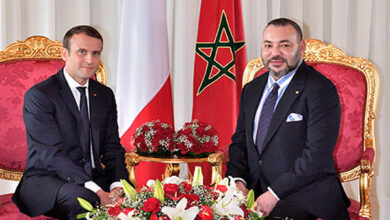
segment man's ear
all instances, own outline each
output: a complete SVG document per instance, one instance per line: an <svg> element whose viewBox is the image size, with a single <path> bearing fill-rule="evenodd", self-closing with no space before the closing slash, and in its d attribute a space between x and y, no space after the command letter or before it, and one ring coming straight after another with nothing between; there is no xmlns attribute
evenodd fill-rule
<svg viewBox="0 0 390 220"><path fill-rule="evenodd" d="M306 45L305 40L302 39L300 42L299 46L300 48L300 54L303 59L304 56L304 51L305 53Z"/></svg>
<svg viewBox="0 0 390 220"><path fill-rule="evenodd" d="M69 54L68 50L65 48L63 48L61 52L61 56L64 61L66 62L68 60Z"/></svg>

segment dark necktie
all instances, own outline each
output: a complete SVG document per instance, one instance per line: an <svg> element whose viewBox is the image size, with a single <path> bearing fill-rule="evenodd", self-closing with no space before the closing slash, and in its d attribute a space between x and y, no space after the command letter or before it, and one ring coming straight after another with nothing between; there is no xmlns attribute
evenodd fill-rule
<svg viewBox="0 0 390 220"><path fill-rule="evenodd" d="M257 134L256 137L256 143L259 153L261 153L263 149L264 141L266 135L272 118L275 104L278 96L278 92L279 86L277 83L274 83L272 89L264 103L263 106L258 124Z"/></svg>
<svg viewBox="0 0 390 220"><path fill-rule="evenodd" d="M90 126L88 113L88 109L86 95L86 87L77 87L80 93L80 115L82 132L81 136L83 141L82 144L84 155L84 159L81 161L84 161L84 170L90 175L92 175L91 157L90 152Z"/></svg>

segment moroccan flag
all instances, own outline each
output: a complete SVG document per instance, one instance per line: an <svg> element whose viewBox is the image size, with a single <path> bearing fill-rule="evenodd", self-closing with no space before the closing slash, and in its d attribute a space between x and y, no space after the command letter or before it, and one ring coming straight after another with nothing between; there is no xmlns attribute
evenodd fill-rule
<svg viewBox="0 0 390 220"><path fill-rule="evenodd" d="M235 129L239 108L239 99L242 86L242 76L246 63L246 55L242 17L241 0L202 0L199 22L196 49L194 75L193 108L193 118L211 125L217 131L219 138L219 149L225 152L226 157L229 143L230 145L230 139ZM205 172L211 169L205 167L203 170ZM211 176L206 173L205 177Z"/></svg>
<svg viewBox="0 0 390 220"><path fill-rule="evenodd" d="M163 122L173 125L173 109L170 77L168 55L168 41L166 17L165 0L124 0L123 3L118 62L117 85L116 95L118 106L118 113L119 133L121 137L121 142L128 152L134 148L131 145L131 137L137 128L144 123L158 119ZM142 162L136 168L136 174L137 182L139 186L143 184L149 179L161 178L165 165L157 163Z"/></svg>

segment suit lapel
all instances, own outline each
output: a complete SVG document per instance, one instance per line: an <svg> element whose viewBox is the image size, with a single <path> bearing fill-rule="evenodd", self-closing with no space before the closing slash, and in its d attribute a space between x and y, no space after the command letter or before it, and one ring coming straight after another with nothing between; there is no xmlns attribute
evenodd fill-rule
<svg viewBox="0 0 390 220"><path fill-rule="evenodd" d="M306 77L305 72L307 68L306 64L302 62L302 64L295 74L279 102L274 112L264 143L263 152L271 138L276 132L277 130L287 117L287 113L296 100L302 93L305 87L305 79Z"/></svg>
<svg viewBox="0 0 390 220"><path fill-rule="evenodd" d="M98 110L101 108L102 103L99 103L99 94L100 96L97 86L97 81L96 83L93 79L89 80L89 95L90 115L90 123L92 134L93 149L95 161L99 154L98 148L99 144L99 137L100 133L99 124L97 120L99 118L98 116L99 112L102 113Z"/></svg>
<svg viewBox="0 0 390 220"><path fill-rule="evenodd" d="M57 74L57 78L60 85L59 88L59 93L62 98L63 98L64 102L77 121L77 124L80 144L82 147L85 154L88 154L89 148L85 143L82 138L81 134L82 132L81 123L80 112L74 97L66 80L64 76L63 69L61 69Z"/></svg>
<svg viewBox="0 0 390 220"><path fill-rule="evenodd" d="M249 138L250 142L250 146L252 146L253 150L254 151L258 153L258 151L256 145L253 141L253 134L255 117L263 92L264 89L267 82L268 77L268 73L262 75L255 79L257 81L254 81L255 85L251 87L252 90L247 91L250 95L250 100L247 101L248 105L248 116L251 116L246 120L248 120L247 125L248 126L246 130L248 131L247 134Z"/></svg>
<svg viewBox="0 0 390 220"><path fill-rule="evenodd" d="M73 95L68 84L67 83L63 74L63 69L62 69L57 73L56 77L59 84L58 89L60 96L63 98L64 102L72 114L76 117L78 124L80 124L80 115L79 110L77 106L77 104Z"/></svg>

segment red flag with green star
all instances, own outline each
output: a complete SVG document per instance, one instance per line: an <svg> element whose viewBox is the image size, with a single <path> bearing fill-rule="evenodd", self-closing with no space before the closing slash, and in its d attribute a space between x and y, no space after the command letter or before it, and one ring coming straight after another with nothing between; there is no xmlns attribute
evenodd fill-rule
<svg viewBox="0 0 390 220"><path fill-rule="evenodd" d="M193 98L193 118L209 124L217 131L219 138L219 149L225 152L226 157L229 143L230 145L230 139L235 129L238 115L239 99L242 86L242 76L246 63L246 55L242 17L241 0L202 0L199 21L195 60Z"/></svg>

